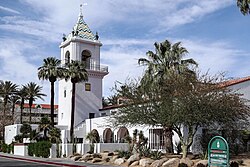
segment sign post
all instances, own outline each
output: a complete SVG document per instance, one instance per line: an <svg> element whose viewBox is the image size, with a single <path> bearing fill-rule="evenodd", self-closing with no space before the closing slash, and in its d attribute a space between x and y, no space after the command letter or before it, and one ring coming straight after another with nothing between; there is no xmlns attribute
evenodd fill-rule
<svg viewBox="0 0 250 167"><path fill-rule="evenodd" d="M208 166L211 167L229 167L229 148L227 142L223 137L219 136L214 136L210 141L208 145Z"/></svg>

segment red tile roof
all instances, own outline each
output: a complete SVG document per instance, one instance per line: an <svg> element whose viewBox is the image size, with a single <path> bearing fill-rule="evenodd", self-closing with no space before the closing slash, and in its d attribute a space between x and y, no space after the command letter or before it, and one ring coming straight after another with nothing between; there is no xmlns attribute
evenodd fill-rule
<svg viewBox="0 0 250 167"><path fill-rule="evenodd" d="M37 105L42 105L40 106L44 109L50 109L51 107L51 105L49 104L33 104L31 108L36 108ZM29 104L28 103L24 103L24 108L29 108ZM54 109L58 109L58 105L54 105ZM20 106L20 104L16 104L19 106Z"/></svg>
<svg viewBox="0 0 250 167"><path fill-rule="evenodd" d="M250 80L250 76L247 77L235 79L230 80L222 82L221 84L220 82L220 86L226 87L238 84L244 82L249 81Z"/></svg>

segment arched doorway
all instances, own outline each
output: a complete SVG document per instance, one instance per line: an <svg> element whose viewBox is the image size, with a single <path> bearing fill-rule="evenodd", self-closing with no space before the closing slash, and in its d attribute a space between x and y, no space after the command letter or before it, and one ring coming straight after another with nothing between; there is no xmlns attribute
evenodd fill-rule
<svg viewBox="0 0 250 167"><path fill-rule="evenodd" d="M103 132L103 139L104 143L113 143L113 134L111 129L110 128L106 128Z"/></svg>
<svg viewBox="0 0 250 167"><path fill-rule="evenodd" d="M127 128L126 127L123 127L119 128L119 129L117 133L118 143L125 143L126 141L125 140L128 135L129 137L129 133Z"/></svg>
<svg viewBox="0 0 250 167"><path fill-rule="evenodd" d="M95 129L94 129L91 131L92 132L88 134L86 138L92 143L99 143L100 141L100 137L98 131Z"/></svg>

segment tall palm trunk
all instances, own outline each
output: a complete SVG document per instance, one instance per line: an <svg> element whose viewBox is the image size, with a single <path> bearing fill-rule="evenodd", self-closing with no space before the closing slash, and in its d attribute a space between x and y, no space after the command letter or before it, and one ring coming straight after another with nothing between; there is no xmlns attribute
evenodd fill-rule
<svg viewBox="0 0 250 167"><path fill-rule="evenodd" d="M22 97L21 102L20 108L21 106L20 111L20 122L22 125L23 120L22 122L23 115L24 103L24 97L23 99Z"/></svg>
<svg viewBox="0 0 250 167"><path fill-rule="evenodd" d="M174 153L173 148L172 136L173 136L172 128L170 127L163 127L163 134L165 139L165 143L166 153Z"/></svg>
<svg viewBox="0 0 250 167"><path fill-rule="evenodd" d="M31 125L31 104L29 107L29 122Z"/></svg>
<svg viewBox="0 0 250 167"><path fill-rule="evenodd" d="M5 130L6 118L6 114L7 102L8 101L4 100L4 104L3 113L2 128L3 135L2 133L2 135L4 143L5 143Z"/></svg>
<svg viewBox="0 0 250 167"><path fill-rule="evenodd" d="M50 99L51 107L51 124L53 128L54 126L54 82L51 82L51 101Z"/></svg>
<svg viewBox="0 0 250 167"><path fill-rule="evenodd" d="M72 97L71 112L71 120L70 133L70 137L71 143L73 143L74 137L74 121L75 107L75 98L76 84L75 82L72 82Z"/></svg>
<svg viewBox="0 0 250 167"><path fill-rule="evenodd" d="M15 107L15 103L13 103L12 106L12 115L13 125L15 122L14 113Z"/></svg>
<svg viewBox="0 0 250 167"><path fill-rule="evenodd" d="M33 102L29 101L29 122L31 125L31 113L32 103Z"/></svg>

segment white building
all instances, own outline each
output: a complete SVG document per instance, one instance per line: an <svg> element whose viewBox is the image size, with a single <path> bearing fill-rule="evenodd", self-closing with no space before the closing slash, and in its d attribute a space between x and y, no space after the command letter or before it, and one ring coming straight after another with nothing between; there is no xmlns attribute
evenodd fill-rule
<svg viewBox="0 0 250 167"><path fill-rule="evenodd" d="M85 22L84 22L82 13L80 13L77 22L72 31L65 39L60 45L61 51L61 60L63 64L66 64L72 60L77 60L85 62L88 74L88 81L83 83L76 83L76 92L75 115L75 125L81 124L85 119L89 118L89 114L93 113L92 115L98 116L100 108L102 108L102 80L104 76L108 74L108 67L100 65L100 48L102 44L98 39L98 35L94 35ZM58 125L64 125L68 126L68 130L70 128L71 108L71 98L72 84L70 81L60 80L59 83L59 108Z"/></svg>
<svg viewBox="0 0 250 167"><path fill-rule="evenodd" d="M119 109L119 106L110 106L102 109L102 80L104 76L108 74L108 66L102 66L100 60L100 48L102 44L98 39L98 35L94 35L85 22L84 22L82 13L80 13L76 24L73 30L64 40L60 45L61 53L61 60L63 64L67 64L70 60L78 60L83 61L87 64L88 78L88 82L79 83L76 85L75 110L74 134L78 142L85 143L85 137L89 132L94 131L100 135L100 142L107 143L115 143L124 142L124 138L128 135L132 136L132 134L135 129L142 130L144 134L148 139L149 147L152 149L162 149L164 145L163 129L160 127L148 127L139 126L131 128L125 127L114 127L110 125L110 121L108 116ZM71 117L71 103L72 83L69 81L59 80L59 96L58 119L58 125L62 130L61 134L63 143L67 143L70 138L69 133ZM250 99L250 77L240 79L232 80L224 83L224 86L237 90L241 93L243 93L245 98ZM179 141L178 135L174 134L173 139L174 144Z"/></svg>

